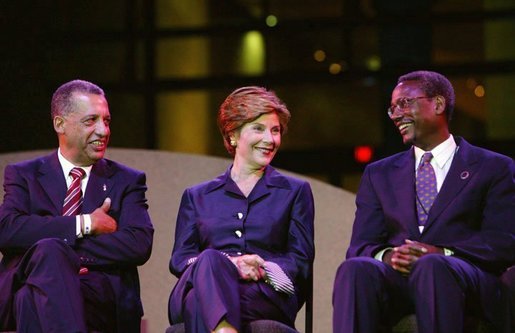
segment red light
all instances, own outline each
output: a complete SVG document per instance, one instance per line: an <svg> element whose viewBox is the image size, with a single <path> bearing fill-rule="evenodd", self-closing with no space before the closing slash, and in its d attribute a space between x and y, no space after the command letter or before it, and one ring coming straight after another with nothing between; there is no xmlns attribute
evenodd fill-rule
<svg viewBox="0 0 515 333"><path fill-rule="evenodd" d="M373 152L373 148L370 146L356 146L354 149L354 158L356 162L361 163L368 163L372 160Z"/></svg>

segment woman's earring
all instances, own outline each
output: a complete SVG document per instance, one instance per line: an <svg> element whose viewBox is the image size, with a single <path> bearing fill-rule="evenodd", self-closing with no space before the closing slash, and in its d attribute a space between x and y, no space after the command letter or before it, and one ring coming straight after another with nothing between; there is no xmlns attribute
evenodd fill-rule
<svg viewBox="0 0 515 333"><path fill-rule="evenodd" d="M232 147L236 147L236 141L233 139L231 139L230 142L230 144Z"/></svg>

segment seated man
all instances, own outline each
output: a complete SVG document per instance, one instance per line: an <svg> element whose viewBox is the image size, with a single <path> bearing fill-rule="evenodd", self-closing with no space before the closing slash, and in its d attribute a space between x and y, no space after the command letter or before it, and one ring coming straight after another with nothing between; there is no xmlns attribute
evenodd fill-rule
<svg viewBox="0 0 515 333"><path fill-rule="evenodd" d="M5 194L3 203L0 207L0 247L3 257L0 267L0 330L15 330L19 332L139 332L142 313L137 266L145 263L150 258L153 236L153 228L147 210L145 177L143 173L103 158L110 136L110 113L103 90L90 82L75 80L62 85L53 95L51 113L60 148L52 154L6 167L4 184Z"/></svg>
<svg viewBox="0 0 515 333"><path fill-rule="evenodd" d="M417 319L419 333L456 333L464 331L464 314L466 309L497 326L500 333L502 324L496 321L502 305L500 275L515 262L515 167L513 159L472 145L462 138L451 135L448 126L452 115L455 97L451 83L442 74L426 71L417 71L401 76L393 92L388 115L399 130L405 144L412 145L409 150L370 164L364 172L356 199L357 208L347 260L342 263L336 274L333 297L333 332L349 333L358 332L377 332L390 329L403 315L415 312Z"/></svg>

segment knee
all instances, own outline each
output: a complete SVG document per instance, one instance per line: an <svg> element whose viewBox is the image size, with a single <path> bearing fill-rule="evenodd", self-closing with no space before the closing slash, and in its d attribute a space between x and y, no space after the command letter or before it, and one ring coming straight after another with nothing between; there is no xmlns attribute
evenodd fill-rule
<svg viewBox="0 0 515 333"><path fill-rule="evenodd" d="M450 282L449 278L453 278L453 274L448 274L451 272L450 263L447 257L437 254L429 254L421 257L413 264L409 280L410 284L414 287L418 285L431 283L432 284L439 281L446 282L444 281Z"/></svg>
<svg viewBox="0 0 515 333"><path fill-rule="evenodd" d="M30 255L30 259L32 262L35 261L40 263L47 262L54 262L59 263L63 266L65 262L73 263L78 265L79 260L76 254L73 249L60 239L56 238L47 238L38 241L33 245L29 251Z"/></svg>
<svg viewBox="0 0 515 333"><path fill-rule="evenodd" d="M377 266L382 263L373 258L365 257L356 257L345 260L339 267L336 274L336 281L340 281L345 280L354 279L358 282L363 280L361 279L367 276L373 275L378 271Z"/></svg>
<svg viewBox="0 0 515 333"><path fill-rule="evenodd" d="M222 267L220 266L226 264L231 264L232 266L232 262L223 254L220 251L212 249L206 249L200 253L197 259L197 260L196 266L213 265L218 267Z"/></svg>
<svg viewBox="0 0 515 333"><path fill-rule="evenodd" d="M32 246L33 255L41 256L42 257L46 257L50 256L52 257L59 256L63 254L68 254L71 249L65 242L60 239L56 238L46 238L38 241Z"/></svg>
<svg viewBox="0 0 515 333"><path fill-rule="evenodd" d="M413 274L419 271L427 272L429 270L433 271L437 271L448 266L447 258L445 256L438 254L428 254L421 257L413 264L412 269L412 274Z"/></svg>
<svg viewBox="0 0 515 333"><path fill-rule="evenodd" d="M333 288L333 307L340 303L346 299L354 299L357 297L369 299L373 299L377 297L383 288L385 281L382 270L386 268L383 263L376 259L368 257L355 257L347 260L342 263L337 270Z"/></svg>

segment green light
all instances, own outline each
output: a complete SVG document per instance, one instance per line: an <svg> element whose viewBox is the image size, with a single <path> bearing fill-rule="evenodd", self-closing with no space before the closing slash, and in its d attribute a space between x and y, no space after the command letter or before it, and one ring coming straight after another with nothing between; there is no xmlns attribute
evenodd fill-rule
<svg viewBox="0 0 515 333"><path fill-rule="evenodd" d="M277 17L274 15L268 15L266 18L266 22L267 26L271 27L275 27L277 25L278 21Z"/></svg>
<svg viewBox="0 0 515 333"><path fill-rule="evenodd" d="M367 68L372 71L378 71L381 67L381 61L380 57L376 56L372 56L367 59Z"/></svg>

